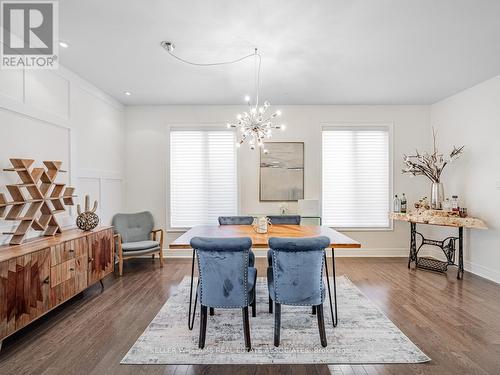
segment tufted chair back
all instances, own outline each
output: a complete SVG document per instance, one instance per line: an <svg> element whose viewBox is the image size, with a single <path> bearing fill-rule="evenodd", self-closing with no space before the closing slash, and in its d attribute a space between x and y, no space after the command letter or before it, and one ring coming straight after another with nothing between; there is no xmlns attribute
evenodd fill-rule
<svg viewBox="0 0 500 375"><path fill-rule="evenodd" d="M255 219L251 216L220 216L218 219L219 225L252 225L254 220Z"/></svg>
<svg viewBox="0 0 500 375"><path fill-rule="evenodd" d="M113 216L112 223L116 232L120 234L122 238L122 242L125 243L144 241L149 240L154 226L154 220L152 214L147 211L142 212L127 214L117 214Z"/></svg>
<svg viewBox="0 0 500 375"><path fill-rule="evenodd" d="M295 225L300 225L301 220L301 216L299 215L269 215L266 217L268 217L272 224Z"/></svg>
<svg viewBox="0 0 500 375"><path fill-rule="evenodd" d="M196 237L191 240L191 247L197 251L200 283L199 289L200 303L205 306L227 308L242 308L249 305L249 294L248 271L249 254L252 243L251 239L246 237L238 238L218 238Z"/></svg>
<svg viewBox="0 0 500 375"><path fill-rule="evenodd" d="M269 244L272 256L272 268L268 268L268 281L273 284L274 301L287 305L302 305L307 306L323 304L324 296L324 290L322 277L324 256L324 249L329 246L330 241L327 237L321 236L322 237L304 238L269 238Z"/></svg>

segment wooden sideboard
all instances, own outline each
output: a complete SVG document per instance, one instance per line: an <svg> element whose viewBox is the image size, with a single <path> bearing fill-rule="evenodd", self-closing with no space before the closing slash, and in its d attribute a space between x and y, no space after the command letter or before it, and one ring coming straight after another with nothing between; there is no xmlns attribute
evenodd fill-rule
<svg viewBox="0 0 500 375"><path fill-rule="evenodd" d="M114 243L112 227L100 227L90 232L86 232L76 229L70 229L55 237L33 239L21 245L11 246L0 246L0 348L2 339L12 334L95 283L103 279L107 275L113 271L114 261Z"/></svg>

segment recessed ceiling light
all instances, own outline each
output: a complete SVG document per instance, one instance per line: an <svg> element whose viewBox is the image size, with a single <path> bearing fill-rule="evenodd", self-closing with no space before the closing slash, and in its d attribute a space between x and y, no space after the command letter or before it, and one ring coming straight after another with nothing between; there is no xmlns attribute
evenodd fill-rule
<svg viewBox="0 0 500 375"><path fill-rule="evenodd" d="M69 47L69 44L65 42L61 41L60 40L59 45L60 47L67 48Z"/></svg>
<svg viewBox="0 0 500 375"><path fill-rule="evenodd" d="M123 93L127 96L131 96L131 92L127 91L126 91Z"/></svg>

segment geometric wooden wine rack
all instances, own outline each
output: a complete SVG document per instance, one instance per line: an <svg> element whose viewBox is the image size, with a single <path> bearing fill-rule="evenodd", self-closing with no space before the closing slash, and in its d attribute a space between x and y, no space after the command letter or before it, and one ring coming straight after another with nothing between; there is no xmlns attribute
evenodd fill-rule
<svg viewBox="0 0 500 375"><path fill-rule="evenodd" d="M43 231L44 236L51 236L62 232L61 228L57 222L55 214L65 212L67 205L74 205L73 198L74 188L55 182L58 173L65 173L61 169L62 161L43 161L44 167L31 168L35 160L30 159L20 159L14 158L9 160L13 167L4 169L3 171L16 172L20 178L21 183L8 185L6 187L13 201L7 201L4 194L0 192L0 218L20 222L15 232L6 232L2 234L13 235L9 244L14 245L21 244L30 228L39 231Z"/></svg>

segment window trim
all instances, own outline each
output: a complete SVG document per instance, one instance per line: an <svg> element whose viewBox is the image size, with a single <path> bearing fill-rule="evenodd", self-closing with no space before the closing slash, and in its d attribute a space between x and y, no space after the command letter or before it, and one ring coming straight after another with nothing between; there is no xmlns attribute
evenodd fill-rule
<svg viewBox="0 0 500 375"><path fill-rule="evenodd" d="M320 134L319 136L320 152L320 207L322 213L323 203L323 132L329 130L350 129L373 130L377 128L387 130L389 138L389 184L388 199L389 205L387 215L390 215L391 209L391 204L393 195L394 173L394 122L324 122L320 124ZM394 231L394 224L393 220L389 218L389 227L337 227L329 226L332 228L344 232L387 232Z"/></svg>
<svg viewBox="0 0 500 375"><path fill-rule="evenodd" d="M193 227L172 227L171 222L170 208L171 204L171 188L170 184L171 162L170 156L171 142L171 131L220 131L233 132L236 138L236 131L233 129L229 129L226 127L224 122L219 122L199 123L189 122L187 123L171 123L166 125L165 130L166 143L167 143L164 156L166 161L166 174L164 183L165 189L165 199L166 199L164 212L165 216L166 230L167 233L184 233ZM235 147L234 153L236 162L235 167L237 191L236 190L237 210L237 214L240 215L241 205L240 199L241 193L241 177L239 172L240 168L238 154L238 149Z"/></svg>

